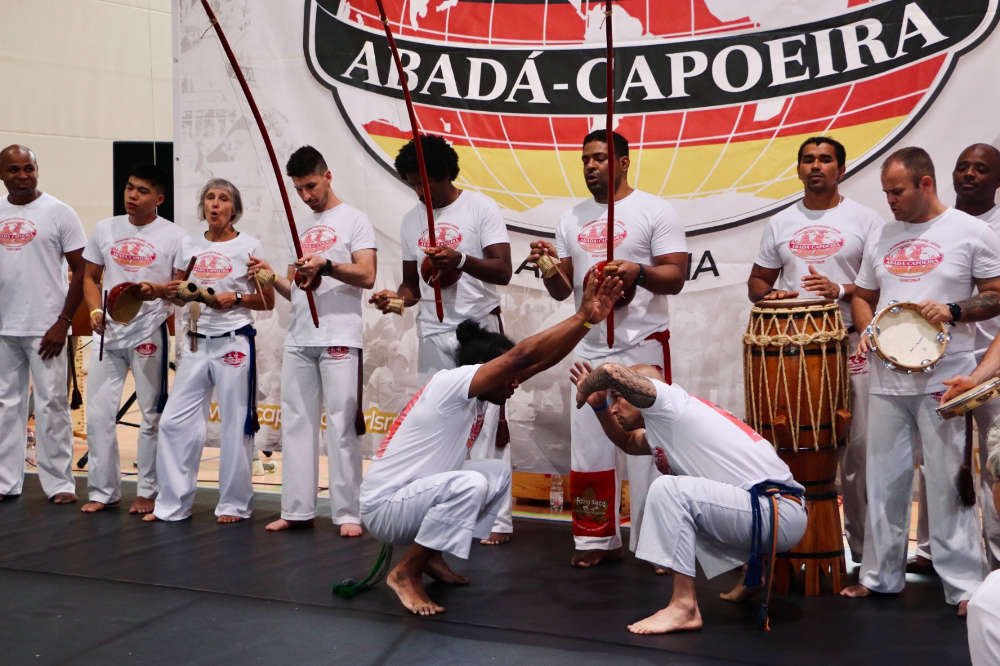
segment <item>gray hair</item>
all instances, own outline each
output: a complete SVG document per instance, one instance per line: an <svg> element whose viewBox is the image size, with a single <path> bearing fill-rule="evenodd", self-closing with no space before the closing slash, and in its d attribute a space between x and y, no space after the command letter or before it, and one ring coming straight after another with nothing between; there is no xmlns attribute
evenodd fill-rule
<svg viewBox="0 0 1000 666"><path fill-rule="evenodd" d="M213 178L206 183L201 190L198 199L198 213L199 219L205 220L205 196L210 189L221 189L226 191L232 199L233 203L233 216L229 223L234 224L241 218L243 211L243 206L240 192L237 187L227 180L220 178Z"/></svg>
<svg viewBox="0 0 1000 666"><path fill-rule="evenodd" d="M1000 481L1000 443L994 443L990 450L986 465L987 469L992 475L995 481ZM1000 507L996 508L1000 511Z"/></svg>

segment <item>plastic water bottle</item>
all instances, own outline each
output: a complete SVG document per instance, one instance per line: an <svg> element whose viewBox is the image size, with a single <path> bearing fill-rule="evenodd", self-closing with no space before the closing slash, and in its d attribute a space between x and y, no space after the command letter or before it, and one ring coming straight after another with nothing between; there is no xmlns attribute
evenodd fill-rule
<svg viewBox="0 0 1000 666"><path fill-rule="evenodd" d="M559 512L563 511L564 499L563 484L561 474L555 473L550 475L550 488L549 492L550 508L550 512Z"/></svg>

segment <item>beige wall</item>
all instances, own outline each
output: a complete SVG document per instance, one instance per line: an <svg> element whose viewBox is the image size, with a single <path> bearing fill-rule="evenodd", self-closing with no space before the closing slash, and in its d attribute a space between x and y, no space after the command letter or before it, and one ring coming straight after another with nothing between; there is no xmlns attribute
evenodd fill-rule
<svg viewBox="0 0 1000 666"><path fill-rule="evenodd" d="M112 142L116 140L173 140L172 85L171 0L2 0L0 35L0 147L13 143L23 143L35 150L39 163L40 188L73 205L89 233L97 221L112 212Z"/></svg>

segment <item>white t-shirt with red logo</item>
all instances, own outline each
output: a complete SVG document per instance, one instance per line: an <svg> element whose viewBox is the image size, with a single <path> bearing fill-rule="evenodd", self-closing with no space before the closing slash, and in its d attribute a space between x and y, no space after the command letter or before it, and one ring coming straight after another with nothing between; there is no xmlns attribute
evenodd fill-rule
<svg viewBox="0 0 1000 666"><path fill-rule="evenodd" d="M615 202L615 241L614 258L650 266L654 256L688 251L682 222L672 206L665 200L640 190L634 190L629 195ZM598 203L591 198L579 203L563 215L556 231L555 246L560 258L570 257L573 264L574 298L578 309L582 298L584 278L590 267L606 258L607 205ZM639 285L632 303L615 309L615 338L613 351L607 348L605 325L595 326L579 344L575 352L584 358L595 358L634 347L653 333L665 330L669 324L667 295L656 295Z"/></svg>
<svg viewBox="0 0 1000 666"><path fill-rule="evenodd" d="M233 239L221 242L213 242L205 239L203 234L184 237L181 251L177 254L174 265L177 270L185 270L192 256L197 256L196 262L188 279L201 287L211 287L218 293L231 292L256 293L256 282L246 276L250 256L261 256L261 244L258 239L244 232ZM197 322L198 332L207 336L218 335L239 329L253 321L251 310L241 305L234 305L225 311L202 305L201 314Z"/></svg>
<svg viewBox="0 0 1000 666"><path fill-rule="evenodd" d="M855 283L862 288L880 291L876 314L892 302L918 302L929 300L945 303L957 302L972 296L976 289L976 279L1000 277L1000 239L983 221L949 207L944 213L924 223L888 222L870 235ZM923 395L945 390L943 380L958 374L968 374L974 367L975 323L960 322L947 328L951 338L943 356L930 373L906 374L886 368L880 360L872 358L870 393L888 395Z"/></svg>
<svg viewBox="0 0 1000 666"><path fill-rule="evenodd" d="M985 354L986 350L995 337L1000 334L1000 317L995 317L990 319L982 321L976 323L976 336L975 351L978 359ZM984 221L989 226L992 231L1000 237L1000 206L995 206L988 211L975 217Z"/></svg>
<svg viewBox="0 0 1000 666"><path fill-rule="evenodd" d="M68 279L64 261L64 254L83 248L87 241L80 219L72 208L49 194L43 192L37 199L25 205L11 204L5 196L0 201L0 335L15 336L41 336L56 322L62 311L68 290Z"/></svg>
<svg viewBox="0 0 1000 666"><path fill-rule="evenodd" d="M509 243L509 236L498 206L492 199L478 192L463 190L457 199L447 206L434 210L435 236L438 245L448 247L472 257L484 258L483 248L496 244ZM499 306L500 300L496 286L482 281L464 272L453 286L441 290L444 314L443 322L438 321L435 308L433 287L420 280L420 302L417 316L418 334L422 337L453 331L465 319L479 320ZM401 260L417 262L418 269L426 256L424 250L430 247L425 206L421 205L415 207L404 216L401 226Z"/></svg>
<svg viewBox="0 0 1000 666"><path fill-rule="evenodd" d="M814 296L801 288L801 277L808 275L810 265L819 273L839 284L853 284L860 265L866 239L872 228L882 225L883 221L875 211L845 197L836 207L825 210L810 210L800 201L773 216L765 228L755 263L761 267L781 270L774 288L789 291L799 291L802 298ZM849 300L838 301L846 326L850 327L853 322Z"/></svg>
<svg viewBox="0 0 1000 666"><path fill-rule="evenodd" d="M291 318L285 341L285 346L327 346L332 345L362 348L362 289L325 275L317 289L313 292L319 319L319 328L313 325L305 292L293 284L291 291ZM299 228L299 239L304 255L319 254L336 263L352 263L352 252L376 248L375 234L371 222L363 212L345 203L341 203L327 211L311 214L309 222ZM296 260L294 247L289 238L288 252L292 264Z"/></svg>
<svg viewBox="0 0 1000 666"><path fill-rule="evenodd" d="M133 226L126 214L98 221L83 254L84 259L103 268L103 287L109 291L117 285L125 282L165 284L172 279L175 260L185 234L178 226L159 216L147 225ZM131 347L149 338L168 317L172 308L167 302L157 299L144 302L135 318L127 325L121 325L106 316L105 347L111 349L122 349Z"/></svg>
<svg viewBox="0 0 1000 666"><path fill-rule="evenodd" d="M360 497L362 510L393 494L397 490L413 481L430 475L459 469L480 432L489 402L468 395L471 382L480 365L476 364L439 371L414 395L398 416L378 448L362 482Z"/></svg>

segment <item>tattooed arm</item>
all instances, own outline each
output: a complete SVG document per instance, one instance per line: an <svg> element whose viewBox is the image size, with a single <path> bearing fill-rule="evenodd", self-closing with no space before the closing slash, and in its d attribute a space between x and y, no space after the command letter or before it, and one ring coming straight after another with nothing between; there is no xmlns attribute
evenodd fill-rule
<svg viewBox="0 0 1000 666"><path fill-rule="evenodd" d="M577 407L582 406L589 396L596 391L611 389L617 391L627 402L642 409L651 406L656 398L656 389L654 384L647 378L622 365L611 363L607 363L590 372L577 383Z"/></svg>
<svg viewBox="0 0 1000 666"><path fill-rule="evenodd" d="M970 298L957 302L962 311L961 321L980 321L994 317L1000 314L1000 277L988 279L977 279L978 293Z"/></svg>
<svg viewBox="0 0 1000 666"><path fill-rule="evenodd" d="M624 452L630 455L650 455L651 451L645 436L645 428L639 428L627 432L613 415L608 407L608 392L604 390L596 390L589 395L586 402L593 410L608 439ZM570 370L570 382L579 387L581 380L594 372L588 362L576 362Z"/></svg>

